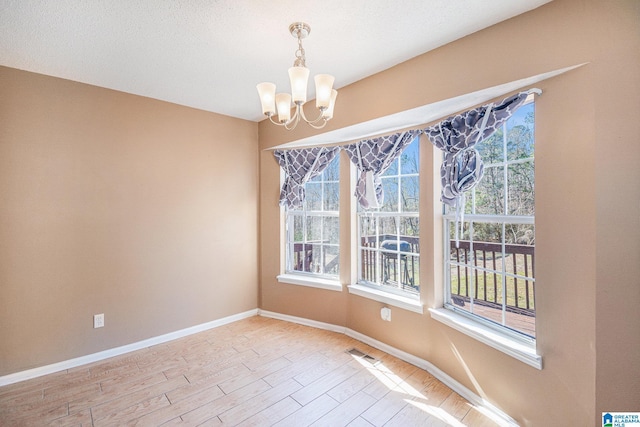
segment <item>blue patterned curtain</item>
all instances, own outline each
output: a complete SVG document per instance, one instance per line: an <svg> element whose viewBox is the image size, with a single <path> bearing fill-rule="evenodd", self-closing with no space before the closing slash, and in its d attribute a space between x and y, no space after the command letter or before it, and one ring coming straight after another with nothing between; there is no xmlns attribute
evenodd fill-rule
<svg viewBox="0 0 640 427"><path fill-rule="evenodd" d="M365 209L382 207L384 196L380 176L390 167L392 163L402 152L422 131L417 129L405 132L362 141L342 147L347 153L350 160L358 168L359 176L356 187L355 195L360 205Z"/></svg>
<svg viewBox="0 0 640 427"><path fill-rule="evenodd" d="M511 96L496 104L488 104L450 117L433 126L426 128L424 132L432 143L444 153L443 161L440 172L442 188L441 193L441 201L447 205L456 208L457 220L461 220L463 216L465 200L464 193L476 186L483 176L484 168L482 160L474 146L479 142L493 135L513 114L525 101L530 92L541 93L537 88L530 91L524 91Z"/></svg>
<svg viewBox="0 0 640 427"><path fill-rule="evenodd" d="M285 173L285 180L282 187L280 197L279 204L291 208L297 208L302 206L305 196L305 191L304 187L306 182L322 173L339 151L339 147L317 147L305 149L275 150L274 154L279 164L283 169Z"/></svg>
<svg viewBox="0 0 640 427"><path fill-rule="evenodd" d="M442 202L450 206L455 206L464 192L473 188L480 180L483 174L483 163L475 147L477 143L493 135L512 115L524 102L529 94L528 90L507 98L497 104L484 105L448 118L424 130L425 134L435 146L445 152L441 172L442 191L441 196Z"/></svg>

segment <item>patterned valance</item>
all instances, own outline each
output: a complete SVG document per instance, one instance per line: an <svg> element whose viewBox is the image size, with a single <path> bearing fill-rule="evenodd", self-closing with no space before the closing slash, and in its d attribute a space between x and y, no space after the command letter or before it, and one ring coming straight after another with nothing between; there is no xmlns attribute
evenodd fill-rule
<svg viewBox="0 0 640 427"><path fill-rule="evenodd" d="M305 192L304 185L311 179L319 175L330 163L338 152L340 147L315 147L315 148L284 150L275 150L274 154L279 164L283 169L285 173L285 180L282 187L280 195L279 203L290 208L297 208L302 206L305 196Z"/></svg>
<svg viewBox="0 0 640 427"><path fill-rule="evenodd" d="M384 201L384 195L380 176L390 167L393 162L402 152L422 131L417 129L405 132L361 141L353 144L342 146L352 163L357 167L359 174L355 195L360 205L365 209L381 207Z"/></svg>
<svg viewBox="0 0 640 427"><path fill-rule="evenodd" d="M445 153L441 169L441 179L442 187L441 198L442 202L450 206L456 206L464 193L474 187L481 180L483 173L483 164L479 154L474 148L477 143L493 135L512 115L524 102L529 94L529 90L506 98L501 103L484 105L448 118L424 130L424 132L432 143Z"/></svg>
<svg viewBox="0 0 640 427"><path fill-rule="evenodd" d="M440 171L441 183L441 201L446 204L456 209L456 222L460 221L462 227L465 204L465 192L470 190L480 182L484 172L483 162L475 146L479 142L493 135L514 113L525 101L531 91L524 91L504 99L501 103L484 105L453 116L425 129L424 133L435 146L444 152L443 161ZM458 239L458 227L456 227L456 242ZM534 89L535 93L540 93L538 89Z"/></svg>
<svg viewBox="0 0 640 427"><path fill-rule="evenodd" d="M440 201L455 208L459 218L464 209L464 193L476 186L483 176L484 168L481 157L475 148L477 143L491 136L504 124L525 101L530 93L541 93L540 89L532 89L511 96L498 103L487 104L450 117L423 130L412 130L391 135L365 140L339 147L317 147L305 149L277 150L274 153L286 176L280 196L280 204L290 207L300 207L304 199L304 183L321 173L328 165L340 149L344 149L352 163L357 167L359 174L355 195L362 208L381 208L384 200L383 188L380 177L409 144L421 133L425 133L431 142L445 153L440 172L442 188Z"/></svg>

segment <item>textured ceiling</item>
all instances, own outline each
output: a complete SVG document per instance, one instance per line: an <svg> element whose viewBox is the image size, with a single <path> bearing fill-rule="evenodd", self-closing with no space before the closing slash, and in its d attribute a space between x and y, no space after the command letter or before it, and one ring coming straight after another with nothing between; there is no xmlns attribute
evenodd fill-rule
<svg viewBox="0 0 640 427"><path fill-rule="evenodd" d="M550 0L286 0L267 1L259 0L0 0L0 65L31 71L166 101L249 120L263 119L255 86L262 81L274 81L280 91L289 90L287 70L293 63L297 42L288 32L288 25L296 21L308 22L312 32L303 42L311 75L322 73L334 74L339 88L469 34L544 4Z"/></svg>

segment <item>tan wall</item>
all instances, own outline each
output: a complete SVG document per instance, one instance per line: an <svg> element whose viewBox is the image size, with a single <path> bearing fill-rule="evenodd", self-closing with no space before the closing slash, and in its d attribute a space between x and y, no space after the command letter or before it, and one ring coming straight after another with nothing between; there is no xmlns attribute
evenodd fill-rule
<svg viewBox="0 0 640 427"><path fill-rule="evenodd" d="M616 408L640 408L640 166L640 119L640 1L623 2L627 7L600 9L598 22L593 23L600 36L593 42L599 54L599 61L594 66L595 78L591 88L597 101L595 117L596 193L597 242L596 257L596 340L597 360L596 383L596 414Z"/></svg>
<svg viewBox="0 0 640 427"><path fill-rule="evenodd" d="M600 425L600 411L638 411L640 367L640 309L640 214L640 147L637 136L640 101L640 3L635 1L556 0L540 8L477 33L341 89L330 130L571 65L590 62L587 66L537 84L544 92L536 101L536 291L538 350L545 360L541 372L432 320L428 313L420 315L394 308L392 323L379 320L381 304L358 296L280 284L274 280L279 268L278 166L268 150L261 153L261 308L346 326L432 362L460 382L525 425L549 425L551 419L559 425ZM433 158L423 153L422 174L421 231L422 302L435 307L441 297L441 274L428 270L438 265L440 241L438 226L437 184L433 180ZM314 134L306 127L288 133L266 122L259 123L260 145L263 149ZM349 191L345 173L341 191ZM431 151L425 141L422 151Z"/></svg>
<svg viewBox="0 0 640 427"><path fill-rule="evenodd" d="M258 162L257 124L180 106L36 74L0 67L0 375L61 361L116 347L257 308L257 237ZM95 313L105 313L106 327L93 330L92 319Z"/></svg>

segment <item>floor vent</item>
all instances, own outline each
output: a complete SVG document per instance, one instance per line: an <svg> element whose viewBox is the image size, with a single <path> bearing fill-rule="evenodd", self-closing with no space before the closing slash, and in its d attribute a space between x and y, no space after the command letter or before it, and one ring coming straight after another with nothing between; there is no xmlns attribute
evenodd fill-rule
<svg viewBox="0 0 640 427"><path fill-rule="evenodd" d="M374 365L379 362L378 360L371 356L360 351L355 348L351 348L353 349L347 350L347 353L365 360L366 361L371 364Z"/></svg>

